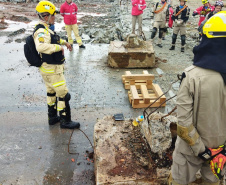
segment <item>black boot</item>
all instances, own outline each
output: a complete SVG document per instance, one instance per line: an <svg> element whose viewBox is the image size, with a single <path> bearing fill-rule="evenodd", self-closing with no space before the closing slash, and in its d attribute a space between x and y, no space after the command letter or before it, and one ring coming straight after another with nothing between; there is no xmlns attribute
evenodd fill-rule
<svg viewBox="0 0 226 185"><path fill-rule="evenodd" d="M49 125L53 125L60 121L60 117L58 116L57 115L57 110L55 109L55 105L51 106L48 105L48 117Z"/></svg>
<svg viewBox="0 0 226 185"><path fill-rule="evenodd" d="M184 52L184 47L181 47L181 52Z"/></svg>
<svg viewBox="0 0 226 185"><path fill-rule="evenodd" d="M175 50L175 45L172 45L170 49L168 50Z"/></svg>
<svg viewBox="0 0 226 185"><path fill-rule="evenodd" d="M69 93L67 93L65 97L66 98L59 98L60 101L65 101L66 108L65 106L64 110L60 111L60 127L62 128L73 129L78 128L80 127L80 123L79 122L75 122L71 120L71 112L69 102L70 98L71 98Z"/></svg>
<svg viewBox="0 0 226 185"><path fill-rule="evenodd" d="M78 47L81 48L85 49L85 46L83 44Z"/></svg>

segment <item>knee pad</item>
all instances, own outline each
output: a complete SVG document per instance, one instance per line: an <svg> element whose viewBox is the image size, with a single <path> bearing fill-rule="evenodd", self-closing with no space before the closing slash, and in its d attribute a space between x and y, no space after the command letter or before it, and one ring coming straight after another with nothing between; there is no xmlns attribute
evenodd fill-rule
<svg viewBox="0 0 226 185"><path fill-rule="evenodd" d="M152 31L151 39L152 37L152 40L155 36L157 32L157 28L155 26Z"/></svg>
<svg viewBox="0 0 226 185"><path fill-rule="evenodd" d="M177 34L173 34L172 39L177 39Z"/></svg>
<svg viewBox="0 0 226 185"><path fill-rule="evenodd" d="M186 37L185 35L181 35L181 40L184 41L185 41Z"/></svg>
<svg viewBox="0 0 226 185"><path fill-rule="evenodd" d="M162 37L164 31L164 28L160 28L159 31L159 38L163 38Z"/></svg>
<svg viewBox="0 0 226 185"><path fill-rule="evenodd" d="M71 97L70 93L67 93L64 98L59 98L59 101L63 101L68 102L70 101Z"/></svg>
<svg viewBox="0 0 226 185"><path fill-rule="evenodd" d="M51 97L55 97L56 95L56 93L48 93L47 91L47 96Z"/></svg>

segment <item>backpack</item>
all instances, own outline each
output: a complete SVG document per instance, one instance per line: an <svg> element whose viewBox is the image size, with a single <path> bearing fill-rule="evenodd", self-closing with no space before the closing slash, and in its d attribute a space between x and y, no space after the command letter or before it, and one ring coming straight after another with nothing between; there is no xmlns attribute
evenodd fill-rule
<svg viewBox="0 0 226 185"><path fill-rule="evenodd" d="M41 24L38 24L35 28L33 34L31 35L26 38L26 42L24 46L24 54L27 60L30 65L31 66L40 67L42 64L43 63L41 58L37 50L36 49L33 37L33 35L39 28L45 28L45 26Z"/></svg>

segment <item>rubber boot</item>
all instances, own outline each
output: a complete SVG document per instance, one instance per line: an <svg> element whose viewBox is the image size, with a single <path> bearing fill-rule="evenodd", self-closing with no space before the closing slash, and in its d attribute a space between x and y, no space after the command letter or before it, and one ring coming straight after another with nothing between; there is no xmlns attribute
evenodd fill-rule
<svg viewBox="0 0 226 185"><path fill-rule="evenodd" d="M160 38L159 37L157 46L161 48L163 47L161 43L162 43L162 39Z"/></svg>
<svg viewBox="0 0 226 185"><path fill-rule="evenodd" d="M182 45L181 50L181 52L184 52L184 47Z"/></svg>
<svg viewBox="0 0 226 185"><path fill-rule="evenodd" d="M175 50L175 45L172 45L170 49L168 50Z"/></svg>
<svg viewBox="0 0 226 185"><path fill-rule="evenodd" d="M80 123L79 122L75 122L71 120L71 112L69 102L65 102L66 106L64 110L60 111L60 126L61 128L72 129L78 128L80 127Z"/></svg>
<svg viewBox="0 0 226 185"><path fill-rule="evenodd" d="M59 122L60 121L60 117L58 116L57 115L57 110L55 109L55 105L51 106L48 105L48 117L49 125L53 125Z"/></svg>

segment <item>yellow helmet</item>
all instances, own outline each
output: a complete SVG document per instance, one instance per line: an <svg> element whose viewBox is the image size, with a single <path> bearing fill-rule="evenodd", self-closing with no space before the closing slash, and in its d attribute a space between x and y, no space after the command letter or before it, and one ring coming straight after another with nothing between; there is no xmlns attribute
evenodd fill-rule
<svg viewBox="0 0 226 185"><path fill-rule="evenodd" d="M209 2L208 0L202 0L202 4L205 4Z"/></svg>
<svg viewBox="0 0 226 185"><path fill-rule="evenodd" d="M37 4L36 8L36 11L39 13L43 13L47 12L52 15L55 15L56 13L56 8L54 4L48 1L41 1Z"/></svg>
<svg viewBox="0 0 226 185"><path fill-rule="evenodd" d="M181 1L187 2L187 0L178 0Z"/></svg>
<svg viewBox="0 0 226 185"><path fill-rule="evenodd" d="M203 27L203 34L204 34L209 38L226 37L226 11L221 11L219 12L213 16L208 20L206 22Z"/></svg>

